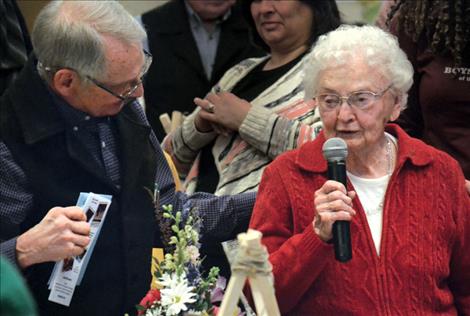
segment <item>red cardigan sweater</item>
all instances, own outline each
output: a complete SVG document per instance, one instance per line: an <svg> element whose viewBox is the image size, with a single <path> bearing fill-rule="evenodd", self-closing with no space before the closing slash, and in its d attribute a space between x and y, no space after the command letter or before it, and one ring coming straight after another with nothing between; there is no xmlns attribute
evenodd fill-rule
<svg viewBox="0 0 470 316"><path fill-rule="evenodd" d="M314 141L279 157L264 172L250 226L263 232L263 243L267 246L274 273L276 294L282 314L301 315L470 315L470 199L465 190L463 174L456 161L446 154L410 137L396 125L390 124L386 130L397 137L399 148L397 164L386 192L384 207L383 226L380 256L377 256L365 214L358 198L354 199L354 208L357 212L351 223L353 258L347 263L335 262L333 246L321 241L313 231L312 223L314 216L314 193L326 180L327 165L321 154L321 149L325 140L322 134ZM348 182L349 190L354 188Z"/></svg>

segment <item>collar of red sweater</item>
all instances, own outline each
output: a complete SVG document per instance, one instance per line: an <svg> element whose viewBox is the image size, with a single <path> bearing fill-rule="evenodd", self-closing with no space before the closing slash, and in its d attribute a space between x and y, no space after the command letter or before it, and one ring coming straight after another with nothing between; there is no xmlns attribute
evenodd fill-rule
<svg viewBox="0 0 470 316"><path fill-rule="evenodd" d="M423 146L428 147L422 141L411 137L402 129L397 124L388 124L385 130L394 136L398 139L398 167L400 167L407 161L416 166L421 167L431 163L433 159L428 150L423 150ZM297 165L301 168L312 172L323 173L327 171L327 163L325 159L312 159L313 156L322 155L322 146L326 140L323 131L318 136L315 141L306 143L298 150L296 159L295 160ZM314 153L318 155L311 155Z"/></svg>

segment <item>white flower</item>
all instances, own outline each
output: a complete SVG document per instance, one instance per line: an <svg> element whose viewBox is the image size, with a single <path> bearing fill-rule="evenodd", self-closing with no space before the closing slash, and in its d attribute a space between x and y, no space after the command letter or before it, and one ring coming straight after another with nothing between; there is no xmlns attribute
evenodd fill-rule
<svg viewBox="0 0 470 316"><path fill-rule="evenodd" d="M162 311L161 307L155 307L157 308L148 309L145 314L145 316L160 316L162 315Z"/></svg>
<svg viewBox="0 0 470 316"><path fill-rule="evenodd" d="M191 263L195 264L199 258L200 255L199 250L196 246L192 245L191 245L186 248L186 251L190 259Z"/></svg>
<svg viewBox="0 0 470 316"><path fill-rule="evenodd" d="M178 278L175 273L173 273L170 275L169 273L165 273L157 280L158 284L161 288L163 287L167 288L171 288L175 287L178 283ZM184 273L181 277L184 278L186 278L185 277Z"/></svg>
<svg viewBox="0 0 470 316"><path fill-rule="evenodd" d="M193 286L188 286L186 279L182 279L180 283L179 281L176 285L169 288L165 288L161 290L161 305L167 307L167 316L174 315L178 315L181 311L185 311L188 309L186 304L195 302L196 300L194 297L197 295L191 291L195 290Z"/></svg>

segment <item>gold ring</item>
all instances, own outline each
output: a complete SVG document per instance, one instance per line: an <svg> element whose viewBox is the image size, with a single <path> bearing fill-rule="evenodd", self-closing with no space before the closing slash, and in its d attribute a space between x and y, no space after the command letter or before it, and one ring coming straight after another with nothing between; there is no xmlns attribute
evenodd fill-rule
<svg viewBox="0 0 470 316"><path fill-rule="evenodd" d="M206 111L210 113L214 113L214 108L215 108L214 104L210 103L209 102L208 108L207 106Z"/></svg>

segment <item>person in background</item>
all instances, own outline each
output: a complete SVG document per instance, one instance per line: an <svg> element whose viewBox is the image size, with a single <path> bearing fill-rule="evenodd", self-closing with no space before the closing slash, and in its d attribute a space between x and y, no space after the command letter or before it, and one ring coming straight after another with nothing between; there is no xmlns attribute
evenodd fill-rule
<svg viewBox="0 0 470 316"><path fill-rule="evenodd" d="M396 4L396 0L381 0L381 2L379 10L377 15L375 19L375 25L383 29L387 30L387 21L390 10Z"/></svg>
<svg viewBox="0 0 470 316"><path fill-rule="evenodd" d="M0 256L0 315L5 316L36 316L37 314L36 307L33 298L22 276L8 260L2 256Z"/></svg>
<svg viewBox="0 0 470 316"><path fill-rule="evenodd" d="M394 36L374 26L348 26L344 25L319 39L305 66L305 86L307 98L314 98L318 105L324 129L317 138L298 149L282 155L266 168L261 182L250 226L263 234L262 242L267 247L273 267L276 294L282 315L470 315L470 198L465 190L463 173L457 162L446 153L409 136L398 125L390 123L396 120L406 105L407 93L412 84L413 69ZM342 138L347 144L347 186L328 179L327 162L322 156L322 148L326 140L334 137ZM349 221L352 249L352 259L345 263L336 261L332 241L332 227L335 221Z"/></svg>
<svg viewBox="0 0 470 316"><path fill-rule="evenodd" d="M294 148L315 136L315 131L310 125L318 121L314 106L311 102L304 102L301 69L303 58L320 35L336 28L340 22L338 10L334 1L322 1L318 2L298 0L290 1L263 1L243 1L243 8L248 21L252 27L255 42L269 52L269 56L244 60L226 73L205 99L196 98L195 102L199 106L187 119L181 127L169 135L164 144L164 148L171 153L177 167L181 174L189 173L186 185L188 191L216 192L214 194L230 194L256 190L264 167L274 158L282 152Z"/></svg>
<svg viewBox="0 0 470 316"><path fill-rule="evenodd" d="M162 219L161 206L171 204L176 211L196 206L205 225L200 232L209 239L218 232L232 238L236 235L235 227L247 226L255 197L254 193L221 197L200 193L189 196L181 192L176 192L172 174L157 140L148 123L141 105L135 100L143 95L142 80L153 58L141 47L146 34L141 26L117 1L52 1L38 14L32 34L34 53L18 77L0 100L0 220L2 227L0 234L0 251L22 271L35 298L41 315L122 315L127 312L133 313L135 304L144 296L150 286L151 251L154 246L163 247L169 245L168 223ZM75 205L80 192L93 192L112 196L112 201L81 285L76 288L69 308L49 301L48 281L55 261L79 255L89 243L90 226L82 209L75 207L55 207ZM160 204L156 210L150 192L157 184ZM220 220L226 224L219 227L210 223ZM155 213L160 215L156 221Z"/></svg>
<svg viewBox="0 0 470 316"><path fill-rule="evenodd" d="M220 81L204 99L196 98L195 102L199 107L184 121L183 125L167 136L164 142L164 147L172 156L176 166L181 174L187 174L186 187L187 192L199 191L215 193L216 195L233 194L256 191L264 168L278 155L316 137L313 124L320 120L312 102L304 102L304 89L302 83L302 65L304 57L320 35L335 29L340 23L339 13L335 1L263 1L243 1L243 8L246 18L253 31L253 38L270 56L246 59L227 71ZM228 267L217 240L213 240L210 249L203 249L203 253L207 255L206 261L214 265Z"/></svg>
<svg viewBox="0 0 470 316"><path fill-rule="evenodd" d="M458 161L464 172L466 179L470 179L470 59L470 2L463 0L452 0L403 1L396 1L394 6L389 5L391 9L384 8L385 11L390 10L388 22L390 27L390 31L398 37L401 48L405 51L415 70L414 83L410 91L410 96L407 109L403 111L397 122L402 127L411 135L421 139L431 145L448 153ZM466 180L466 186L470 195L470 181Z"/></svg>
<svg viewBox="0 0 470 316"><path fill-rule="evenodd" d="M172 111L179 111L183 113L189 113L193 111L195 106L192 100L196 97L204 97L213 85L219 80L226 70L245 58L262 55L262 50L254 47L249 40L249 31L240 10L239 5L234 5L236 0L172 0L163 5L143 14L140 19L147 31L149 51L153 54L155 61L150 68L144 83L146 88L145 99L147 117L160 142L166 134L159 120L159 116L164 113L171 115Z"/></svg>
<svg viewBox="0 0 470 316"><path fill-rule="evenodd" d="M32 49L27 28L20 10L17 5L16 0L0 0L0 94L1 96L25 64L29 53Z"/></svg>

